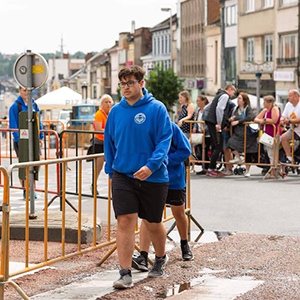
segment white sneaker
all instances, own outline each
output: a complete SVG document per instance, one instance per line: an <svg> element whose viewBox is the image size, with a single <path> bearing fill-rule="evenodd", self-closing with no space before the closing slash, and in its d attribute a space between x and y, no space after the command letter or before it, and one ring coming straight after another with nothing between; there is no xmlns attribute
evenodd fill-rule
<svg viewBox="0 0 300 300"><path fill-rule="evenodd" d="M225 172L222 172L226 175L224 176L230 176L234 175L234 172L231 170L230 169L226 170Z"/></svg>
<svg viewBox="0 0 300 300"><path fill-rule="evenodd" d="M240 157L236 157L228 162L231 162L229 163L236 164L234 163L238 164L242 164L243 162L243 161Z"/></svg>
<svg viewBox="0 0 300 300"><path fill-rule="evenodd" d="M244 173L244 177L245 177L249 178L251 175L249 171L247 171Z"/></svg>

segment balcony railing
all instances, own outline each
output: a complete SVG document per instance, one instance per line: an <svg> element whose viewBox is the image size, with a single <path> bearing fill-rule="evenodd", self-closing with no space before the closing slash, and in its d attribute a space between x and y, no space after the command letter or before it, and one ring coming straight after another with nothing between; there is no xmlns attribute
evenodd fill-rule
<svg viewBox="0 0 300 300"><path fill-rule="evenodd" d="M258 72L265 73L269 73L273 72L274 67L273 66L273 61L269 62L258 63L246 61L241 63L241 72L244 73L254 73Z"/></svg>
<svg viewBox="0 0 300 300"><path fill-rule="evenodd" d="M292 57L294 58L277 58L277 66L286 66L297 65L298 59L297 57Z"/></svg>

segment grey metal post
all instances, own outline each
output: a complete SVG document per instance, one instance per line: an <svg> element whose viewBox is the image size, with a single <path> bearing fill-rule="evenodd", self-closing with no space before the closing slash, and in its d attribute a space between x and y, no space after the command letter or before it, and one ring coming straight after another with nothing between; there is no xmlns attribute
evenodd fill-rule
<svg viewBox="0 0 300 300"><path fill-rule="evenodd" d="M173 63L173 37L172 22L173 24L172 19L172 11L170 8L170 65L173 70L174 70Z"/></svg>
<svg viewBox="0 0 300 300"><path fill-rule="evenodd" d="M29 161L33 161L34 159L33 148L33 119L32 98L33 85L32 78L32 62L33 54L30 49L26 51L27 61L27 82L28 98L27 102L28 108L28 138ZM29 170L29 174L30 194L29 192L30 200L30 218L34 218L35 211L34 186L34 168L30 166Z"/></svg>
<svg viewBox="0 0 300 300"><path fill-rule="evenodd" d="M298 51L297 68L297 74L298 86L300 89L300 41L299 43L300 39L300 1L298 1Z"/></svg>
<svg viewBox="0 0 300 300"><path fill-rule="evenodd" d="M170 66L174 71L173 64L173 36L172 23L173 25L172 9L170 8L161 8L161 11L170 12L170 19L169 21L170 25L169 23L170 31Z"/></svg>
<svg viewBox="0 0 300 300"><path fill-rule="evenodd" d="M261 75L263 75L259 72L258 71L255 75L257 80L256 81L256 87L257 103L257 108L259 114L260 111L260 91Z"/></svg>
<svg viewBox="0 0 300 300"><path fill-rule="evenodd" d="M226 83L226 79L225 60L225 6L224 1L220 1L221 9L221 87L225 87Z"/></svg>

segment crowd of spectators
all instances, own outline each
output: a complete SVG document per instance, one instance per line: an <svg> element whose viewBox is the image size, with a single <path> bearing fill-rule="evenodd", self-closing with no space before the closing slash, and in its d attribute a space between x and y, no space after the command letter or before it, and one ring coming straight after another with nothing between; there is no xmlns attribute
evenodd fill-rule
<svg viewBox="0 0 300 300"><path fill-rule="evenodd" d="M275 179L279 173L284 178L287 174L287 167L294 168L300 161L296 153L300 139L300 94L296 89L289 91L288 102L282 112L277 105L275 99L272 95L268 95L263 98L263 106L262 110L258 111L251 107L250 99L247 93L241 92L237 95L235 89L232 85L228 85L223 90L219 90L213 101L209 102L205 96L198 96L196 101L197 108L194 114L194 123L192 129L192 133L205 133L202 143L194 146L194 155L196 159L202 162L202 170L195 173L198 175L206 175L212 177L228 176L241 173L246 177L251 177L250 171L251 165L256 165L263 168L262 173L265 179ZM262 143L261 137L264 132L271 140L270 144ZM237 97L235 105L232 99L235 94ZM242 172L236 172L234 171L241 168Z"/></svg>

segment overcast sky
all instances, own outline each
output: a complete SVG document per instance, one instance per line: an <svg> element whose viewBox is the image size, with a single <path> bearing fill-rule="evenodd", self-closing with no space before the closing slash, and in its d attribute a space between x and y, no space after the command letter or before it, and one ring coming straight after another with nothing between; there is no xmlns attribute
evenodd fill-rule
<svg viewBox="0 0 300 300"><path fill-rule="evenodd" d="M161 11L161 7L168 7L172 9L172 14L176 14L176 6L177 0L85 0L81 1L67 0L1 0L0 5L0 52L6 54L20 54L28 50L38 53L54 52L60 51L61 39L63 37L64 52L73 54L78 51L88 52L95 51L100 51L106 48L113 46L118 37L119 32L131 31L132 25L132 21L135 21L135 28L144 27L152 27L170 17L170 13Z"/></svg>

